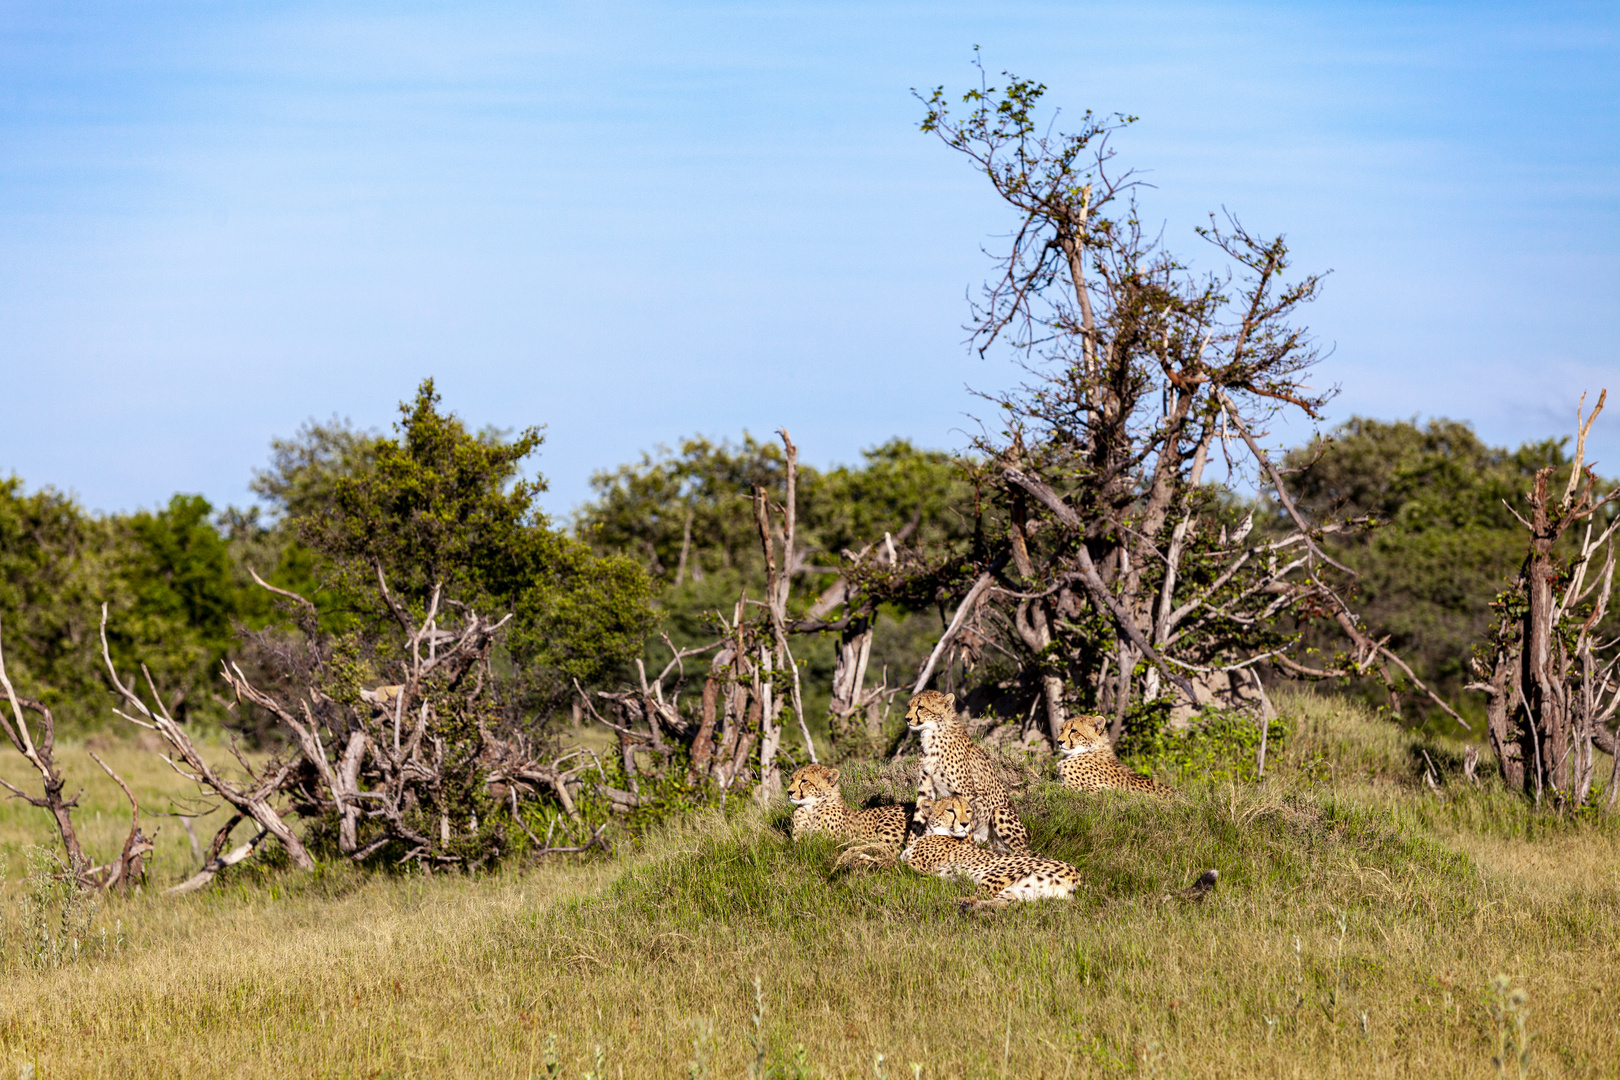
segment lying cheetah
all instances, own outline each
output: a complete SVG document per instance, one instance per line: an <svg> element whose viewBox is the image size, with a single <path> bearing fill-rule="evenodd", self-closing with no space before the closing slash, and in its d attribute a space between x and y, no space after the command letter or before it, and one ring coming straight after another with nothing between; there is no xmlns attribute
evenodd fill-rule
<svg viewBox="0 0 1620 1080"><path fill-rule="evenodd" d="M919 734L923 749L915 822L926 827L934 800L955 795L967 797L971 803L975 825L974 839L991 844L996 850L1026 853L1030 851L1027 831L1010 804L1005 784L985 751L973 742L954 708L954 695L924 690L909 701L906 719L911 731Z"/></svg>
<svg viewBox="0 0 1620 1080"><path fill-rule="evenodd" d="M1173 794L1175 789L1151 778L1137 773L1118 760L1111 744L1103 730L1105 722L1103 717L1081 715L1068 718L1059 731L1059 751L1064 756L1059 766L1060 780L1066 786L1080 790L1121 789L1163 795Z"/></svg>
<svg viewBox="0 0 1620 1080"><path fill-rule="evenodd" d="M791 776L788 787L788 798L795 806L792 836L796 840L816 832L824 832L843 837L875 841L898 851L906 839L908 814L905 807L896 805L856 811L845 804L839 785L840 770L820 764L810 764L797 769Z"/></svg>
<svg viewBox="0 0 1620 1080"><path fill-rule="evenodd" d="M961 901L963 908L999 907L1012 902L1051 898L1069 899L1081 883L1078 871L1067 863L1026 854L996 854L979 847L968 837L973 828L974 811L968 800L956 795L935 800L926 835L911 842L899 858L917 872L945 877L960 876L971 878L979 885L976 897Z"/></svg>

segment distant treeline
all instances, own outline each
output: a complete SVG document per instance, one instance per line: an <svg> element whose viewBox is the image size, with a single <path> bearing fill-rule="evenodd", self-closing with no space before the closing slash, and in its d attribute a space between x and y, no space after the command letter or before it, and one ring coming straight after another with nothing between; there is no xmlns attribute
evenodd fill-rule
<svg viewBox="0 0 1620 1080"><path fill-rule="evenodd" d="M162 509L96 516L50 486L29 492L19 477L0 483L0 615L10 676L74 725L100 725L111 715L95 634L102 603L108 604L113 660L124 671L144 661L177 717L211 724L228 720L227 704L216 694L218 665L228 657L254 662L247 634L276 617L274 598L251 575L315 599L329 624L377 618L353 584L380 562L411 602L434 575L460 578L461 594L517 614L502 664L524 671L517 707L550 713L564 707L574 684L605 686L623 681L638 656L653 658L664 634L681 645L712 637L714 611L730 611L742 587L761 597L766 576L749 492L780 487L784 466L781 447L745 436L737 444L695 438L593 477L594 496L564 528L533 505L542 482L521 480L519 464L539 443L539 435L476 431L439 407L430 382L388 436L359 431L343 421L315 422L271 446L269 464L251 480L261 506L218 510L199 495L176 495ZM1511 450L1488 447L1464 422L1390 423L1358 418L1288 455L1294 495L1311 514L1368 515L1377 527L1333 539L1332 550L1359 574L1354 595L1369 626L1466 715L1479 712L1466 692L1470 656L1492 619L1491 603L1524 556L1524 536L1508 509L1539 467L1565 465L1564 442L1552 439ZM895 440L867 452L859 464L799 472L796 604L805 605L838 580L839 561L889 537L940 557L971 544L977 521L973 461ZM891 686L910 681L941 629L942 607L921 596L886 606L873 647L873 680L888 668ZM824 714L834 645L826 638L802 649L809 715ZM415 503L429 474L483 492L443 513Z"/></svg>

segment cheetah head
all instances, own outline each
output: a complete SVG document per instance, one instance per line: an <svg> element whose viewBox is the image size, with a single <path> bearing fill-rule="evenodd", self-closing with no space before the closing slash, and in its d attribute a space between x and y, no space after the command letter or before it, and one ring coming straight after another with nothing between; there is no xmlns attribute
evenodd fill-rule
<svg viewBox="0 0 1620 1080"><path fill-rule="evenodd" d="M926 835L942 835L960 838L968 836L973 831L973 814L971 805L968 800L959 796L949 796L933 802L926 830Z"/></svg>
<svg viewBox="0 0 1620 1080"><path fill-rule="evenodd" d="M1064 757L1074 757L1104 749L1110 746L1104 730L1106 722L1103 717L1095 715L1079 715L1068 718L1060 728L1058 749Z"/></svg>
<svg viewBox="0 0 1620 1080"><path fill-rule="evenodd" d="M919 732L930 726L955 716L954 704L955 700L954 694L943 694L937 691L928 690L920 693L911 698L908 704L906 720L911 731Z"/></svg>
<svg viewBox="0 0 1620 1080"><path fill-rule="evenodd" d="M792 774L788 786L788 798L794 805L804 806L828 797L839 795L839 770L820 764L810 764L801 767Z"/></svg>

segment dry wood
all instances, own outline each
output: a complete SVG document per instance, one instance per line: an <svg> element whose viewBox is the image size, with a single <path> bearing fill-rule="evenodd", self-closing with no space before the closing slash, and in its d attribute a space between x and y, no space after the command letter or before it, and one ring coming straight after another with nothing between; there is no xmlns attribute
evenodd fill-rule
<svg viewBox="0 0 1620 1080"><path fill-rule="evenodd" d="M103 603L100 627L102 652L109 679L131 712L114 709L115 714L140 727L157 732L184 766L168 757L164 758L176 771L218 795L240 813L255 820L286 849L295 866L306 871L314 869L314 860L271 803L290 769L285 766L273 773L268 769L263 777L249 776L258 782L246 789L224 778L205 760L193 741L171 716L147 674L155 709L149 708L141 698L119 678L111 659L106 633L107 605Z"/></svg>
<svg viewBox="0 0 1620 1080"><path fill-rule="evenodd" d="M268 830L261 830L252 839L226 854L212 856L197 873L183 882L164 891L167 896L180 896L199 890L214 880L218 873L226 867L240 863L251 856L264 839L271 835Z"/></svg>
<svg viewBox="0 0 1620 1080"><path fill-rule="evenodd" d="M1613 752L1619 739L1608 728L1620 710L1619 641L1601 641L1597 634L1611 603L1618 517L1602 520L1597 512L1620 496L1620 488L1598 496L1594 471L1584 463L1587 437L1606 400L1606 389L1583 419L1584 395L1578 408L1576 450L1562 494L1555 498L1550 487L1553 469L1538 470L1526 498L1530 516L1514 513L1529 533L1527 554L1510 592L1519 603L1506 605L1492 632L1490 661L1475 663L1481 679L1469 686L1486 694L1489 737L1508 786L1540 800L1548 791L1561 807L1580 806L1588 800L1595 777L1595 749ZM1576 528L1581 530L1575 552L1567 564L1558 554L1560 542Z"/></svg>
<svg viewBox="0 0 1620 1080"><path fill-rule="evenodd" d="M10 742L41 776L42 795L32 795L1 779L0 786L51 815L65 850L68 871L80 886L104 890L127 889L144 876L144 857L154 849L150 841L140 830L140 808L135 796L123 779L92 750L89 755L123 791L131 806L131 826L119 855L106 865L92 865L84 851L71 818L81 792L64 798L65 779L55 761L55 721L53 712L40 701L18 696L5 668L3 644L0 644L0 683L12 711L9 720L0 708L0 725ZM26 711L38 715L39 737L36 741L26 719Z"/></svg>

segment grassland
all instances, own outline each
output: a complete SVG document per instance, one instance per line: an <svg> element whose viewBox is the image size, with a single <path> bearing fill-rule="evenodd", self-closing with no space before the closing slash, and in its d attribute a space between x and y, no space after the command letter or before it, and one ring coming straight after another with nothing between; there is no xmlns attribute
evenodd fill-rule
<svg viewBox="0 0 1620 1080"><path fill-rule="evenodd" d="M1620 827L1600 813L1571 820L1529 808L1499 791L1449 782L1443 800L1418 786L1413 741L1383 722L1320 698L1286 700L1291 732L1264 783L1184 780L1185 797L1075 796L1033 774L1019 800L1038 850L1076 862L1090 882L1080 899L963 917L954 904L969 888L900 871L833 874L834 844L788 842L785 806L700 813L666 825L608 860L561 862L479 878L364 875L335 865L306 876L272 866L244 866L207 892L174 901L150 891L67 914L83 939L78 954L44 967L35 949L43 891L27 878L30 846L51 840L43 813L13 802L0 809L0 849L8 865L0 1074L31 1062L40 1077L577 1076L1074 1077L1122 1074L1172 1077L1495 1076L1492 1059L1523 1022L1531 1053L1502 1063L1509 1076L1620 1076ZM121 796L77 748L65 760L85 785L87 843L110 852L126 825ZM107 751L153 809L190 791L150 754L124 745ZM854 800L904 793L905 770L858 764L846 769L846 791ZM160 833L153 885L176 880L195 866L183 831L171 820ZM1199 907L1166 897L1208 865L1222 871L1220 888ZM45 921L61 926L59 899ZM0 771L18 781L14 757Z"/></svg>

